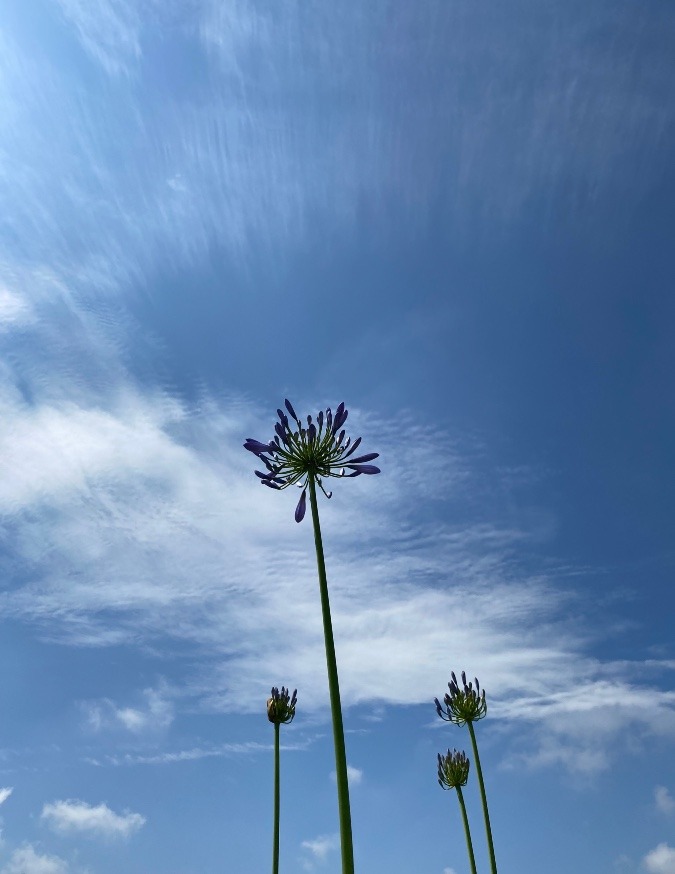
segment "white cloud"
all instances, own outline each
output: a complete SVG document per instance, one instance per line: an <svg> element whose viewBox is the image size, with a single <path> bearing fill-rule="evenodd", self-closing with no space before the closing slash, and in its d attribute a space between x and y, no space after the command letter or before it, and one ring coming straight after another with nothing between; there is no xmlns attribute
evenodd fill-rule
<svg viewBox="0 0 675 874"><path fill-rule="evenodd" d="M452 868L447 867L443 869L443 874L456 874L455 870Z"/></svg>
<svg viewBox="0 0 675 874"><path fill-rule="evenodd" d="M666 843L663 842L645 856L643 860L643 864L646 870L652 874L675 874L675 850Z"/></svg>
<svg viewBox="0 0 675 874"><path fill-rule="evenodd" d="M11 795L13 791L13 787L4 787L0 789L0 805L2 805Z"/></svg>
<svg viewBox="0 0 675 874"><path fill-rule="evenodd" d="M29 324L32 320L32 312L30 304L21 296L12 291L8 288L0 285L0 331L12 329L25 324Z"/></svg>
<svg viewBox="0 0 675 874"><path fill-rule="evenodd" d="M363 772L361 769L354 767L348 764L347 769L348 779L350 786L354 786L358 785L362 782ZM330 775L332 781L336 783L336 772L332 771Z"/></svg>
<svg viewBox="0 0 675 874"><path fill-rule="evenodd" d="M14 851L8 863L1 869L0 874L68 874L68 864L59 857L41 854L37 853L31 844L25 844Z"/></svg>
<svg viewBox="0 0 675 874"><path fill-rule="evenodd" d="M293 677L308 709L322 710L326 702L324 655L309 526L292 523L293 496L263 491L250 472L256 461L240 447L245 436L265 436L271 417L238 400L217 404L206 399L196 412L173 400L128 389L109 404L23 407L9 398L0 421L0 497L17 566L31 565L33 581L0 596L0 613L35 623L48 635L78 645L153 642L175 638L210 655L190 687L206 709L251 711L267 691L259 677L271 674ZM364 434L364 446L381 449L384 473L376 479L343 483L323 509L332 605L344 704L419 704L443 693L451 667L477 674L488 691L491 711L512 724L529 723L536 739L521 756L532 765L560 766L588 772L605 767L619 734L675 736L675 695L646 682L661 666L659 662L604 664L585 656L589 629L570 629L563 616L570 603L545 578L514 574L513 553L531 536L526 529L502 524L494 500L486 501L494 515L455 523L467 492L487 488L446 435L427 432L401 415L396 427L353 410L355 429ZM91 728L119 728L138 733L168 726L174 713L167 691L146 689L142 703L102 701L87 704ZM442 502L445 521L413 526L407 508L421 499ZM445 478L437 476L432 449L440 441L449 447ZM413 466L406 445L421 446ZM367 518L367 527L353 528L354 516Z"/></svg>
<svg viewBox="0 0 675 874"><path fill-rule="evenodd" d="M665 814L671 814L675 809L675 801L667 788L663 786L656 786L654 795L656 808L659 812Z"/></svg>
<svg viewBox="0 0 675 874"><path fill-rule="evenodd" d="M321 836L311 840L306 840L302 842L301 847L309 852L316 861L323 862L327 858L328 854L332 852L338 848L339 844L338 836L334 834Z"/></svg>
<svg viewBox="0 0 675 874"><path fill-rule="evenodd" d="M60 800L44 805L41 816L54 831L64 833L78 832L113 838L126 838L141 828L146 822L146 818L137 813L127 812L120 815L115 813L105 804L93 806L81 801L73 800Z"/></svg>
<svg viewBox="0 0 675 874"><path fill-rule="evenodd" d="M167 691L164 686L158 689L148 688L141 693L144 700L142 707L121 707L109 699L103 699L96 701L84 702L82 706L85 713L87 726L94 731L121 729L137 734L162 731L170 726L174 718L174 704L167 696Z"/></svg>

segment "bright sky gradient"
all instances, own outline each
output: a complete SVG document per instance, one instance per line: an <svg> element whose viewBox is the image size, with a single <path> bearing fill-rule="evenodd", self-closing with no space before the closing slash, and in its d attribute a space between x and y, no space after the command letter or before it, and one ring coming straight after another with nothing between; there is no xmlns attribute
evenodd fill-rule
<svg viewBox="0 0 675 874"><path fill-rule="evenodd" d="M310 519L292 520L297 495L260 488L244 439L268 440L284 396L305 414L346 401L349 432L380 457L381 474L338 483L331 501L321 503L350 765L356 863L360 874L467 874L468 866L456 799L436 784L436 752L470 747L466 731L440 723L432 703L455 670L478 676L488 695L489 715L478 727L500 874L675 874L675 392L675 101L675 8L670 0L341 0L26 0L4 4L0 13L0 618L0 874L259 874L272 865L272 732L264 707L271 685L298 687L297 720L283 729L281 871L335 874L339 871L338 822L324 652ZM465 791L480 871L488 868L476 784Z"/></svg>

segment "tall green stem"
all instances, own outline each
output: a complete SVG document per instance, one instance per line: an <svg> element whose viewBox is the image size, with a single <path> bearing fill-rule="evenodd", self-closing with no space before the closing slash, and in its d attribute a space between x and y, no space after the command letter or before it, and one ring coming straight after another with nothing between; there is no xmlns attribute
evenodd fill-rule
<svg viewBox="0 0 675 874"><path fill-rule="evenodd" d="M273 874L278 874L279 868L279 836L280 814L280 724L275 722L274 727L275 736L274 741L274 823L273 846Z"/></svg>
<svg viewBox="0 0 675 874"><path fill-rule="evenodd" d="M462 815L468 852L471 869L472 874L477 874L474 854L467 815L463 794L460 786L458 785L456 789Z"/></svg>
<svg viewBox="0 0 675 874"><path fill-rule="evenodd" d="M497 869L491 829L483 777L474 729L471 721L467 722L472 744L474 761L478 778L484 816L487 840L492 874L497 874Z"/></svg>
<svg viewBox="0 0 675 874"><path fill-rule="evenodd" d="M314 531L323 621L330 698L334 740L342 862L342 874L354 874L354 868L351 821L346 754L338 677L324 557L316 494L315 482L310 475L308 484Z"/></svg>

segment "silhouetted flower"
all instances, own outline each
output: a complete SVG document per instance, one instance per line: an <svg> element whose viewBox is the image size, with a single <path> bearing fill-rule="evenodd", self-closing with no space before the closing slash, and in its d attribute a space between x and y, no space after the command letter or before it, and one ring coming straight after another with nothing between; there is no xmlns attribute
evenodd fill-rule
<svg viewBox="0 0 675 874"><path fill-rule="evenodd" d="M270 697L267 702L267 713L269 721L275 724L289 724L294 720L297 697L297 689L290 695L289 690L282 686L281 691L276 687L272 688Z"/></svg>
<svg viewBox="0 0 675 874"><path fill-rule="evenodd" d="M324 490L322 479L329 477L355 477L363 474L370 475L380 473L380 468L368 463L378 457L378 453L369 453L354 457L354 453L362 441L360 437L353 442L345 434L343 427L349 414L342 401L333 415L330 408L319 412L315 421L307 415L306 426L301 422L289 400L285 400L285 406L291 419L281 408L277 410L279 420L275 425L275 437L268 443L263 443L252 438L247 439L243 446L261 460L267 470L255 472L263 484L278 491L296 484L303 489L295 513L296 523L303 520L306 510L306 491L309 480L313 479L329 499L333 493Z"/></svg>
<svg viewBox="0 0 675 874"><path fill-rule="evenodd" d="M475 689L470 681L467 685L465 672L462 672L462 688L460 688L455 673L451 672L451 681L448 685L449 693L445 694L442 705L437 697L434 701L438 714L442 719L460 726L482 719L486 715L487 709L485 697L485 690L481 691L478 680L474 678Z"/></svg>
<svg viewBox="0 0 675 874"><path fill-rule="evenodd" d="M461 787L466 785L468 779L470 764L469 760L464 752L459 752L455 750L451 753L449 749L446 756L438 755L438 783L444 789L451 789Z"/></svg>

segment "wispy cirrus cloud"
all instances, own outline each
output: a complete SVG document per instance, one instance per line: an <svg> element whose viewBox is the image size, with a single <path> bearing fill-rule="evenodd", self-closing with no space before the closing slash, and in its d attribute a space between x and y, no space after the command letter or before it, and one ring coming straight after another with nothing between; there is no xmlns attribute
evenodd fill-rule
<svg viewBox="0 0 675 874"><path fill-rule="evenodd" d="M3 114L1 196L6 205L0 259L13 267L48 268L84 295L117 289L136 294L163 263L190 267L203 262L214 243L248 264L266 250L274 263L303 248L319 223L325 232L349 235L366 207L371 232L388 238L403 215L411 232L426 227L429 207L441 191L463 226L505 229L535 201L541 200L544 219L553 194L577 220L592 220L596 206L619 187L624 203L638 199L669 165L668 135L675 125L675 113L663 96L673 75L670 18L615 16L612 3L600 3L589 18L544 2L533 18L525 9L503 18L480 6L432 4L434 24L421 55L413 39L418 10L403 5L355 7L348 16L321 3L288 4L281 23L276 9L249 2L183 4L132 3L127 0L60 0L52 6L73 30L86 53L113 76L104 83L61 65L58 41L28 58L10 36L0 38L0 104ZM206 89L187 81L163 91L152 63L180 52L205 72ZM627 59L637 33L653 47L637 70ZM143 36L151 46L153 62L141 65ZM523 72L522 40L529 45L527 76ZM142 91L126 73L139 75ZM592 38L605 29L612 39Z"/></svg>
<svg viewBox="0 0 675 874"><path fill-rule="evenodd" d="M110 74L129 73L136 65L141 55L140 35L141 19L137 5L126 0L56 0L65 19L73 26L84 50Z"/></svg>
<svg viewBox="0 0 675 874"><path fill-rule="evenodd" d="M197 761L203 759L252 755L271 752L273 748L273 743L266 744L252 741L238 743L230 742L207 746L195 746L187 749L171 750L165 750L155 753L149 753L130 752L119 755L111 755L107 754L98 758L88 758L87 761L96 766L170 765L185 762ZM296 742L285 741L281 743L281 749L295 752L304 751L310 748L314 741L313 736Z"/></svg>

